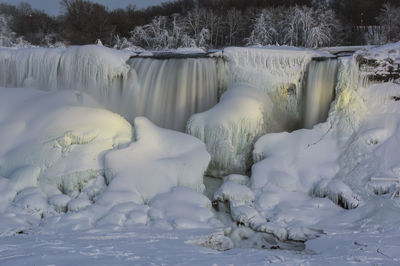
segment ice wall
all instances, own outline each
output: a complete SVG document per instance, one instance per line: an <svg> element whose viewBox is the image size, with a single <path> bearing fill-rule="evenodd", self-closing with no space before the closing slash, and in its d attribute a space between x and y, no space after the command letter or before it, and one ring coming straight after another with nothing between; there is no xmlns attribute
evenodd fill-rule
<svg viewBox="0 0 400 266"><path fill-rule="evenodd" d="M334 91L336 83L337 77L338 64L336 59L329 59L327 60L312 60L309 65L303 99L303 120L302 124L304 128L311 128L316 124L325 121L328 115L330 104L333 100L334 96Z"/></svg>
<svg viewBox="0 0 400 266"><path fill-rule="evenodd" d="M216 60L204 58L176 59L167 59L161 60L141 58L134 58L130 60L132 53L92 45L88 46L77 46L66 49L46 49L40 48L18 49L0 49L0 86L7 87L28 87L49 90L72 89L86 92L108 109L120 114L132 122L135 117L144 115L160 126L183 131L190 115L207 110L216 104L218 86Z"/></svg>

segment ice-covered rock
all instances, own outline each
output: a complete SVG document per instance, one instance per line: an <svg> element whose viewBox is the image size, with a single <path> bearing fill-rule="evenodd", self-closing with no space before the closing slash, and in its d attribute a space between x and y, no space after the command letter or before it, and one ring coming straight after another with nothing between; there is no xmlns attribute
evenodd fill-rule
<svg viewBox="0 0 400 266"><path fill-rule="evenodd" d="M231 208L236 206L247 205L251 205L254 201L255 197L253 192L246 186L235 183L231 181L228 181L223 184L218 191L216 191L214 195L214 199L215 201L224 202L229 202L231 207Z"/></svg>
<svg viewBox="0 0 400 266"><path fill-rule="evenodd" d="M134 122L136 139L129 147L109 152L105 158L107 180L109 184L106 193L118 191L131 191L140 195L145 203L157 194L167 192L174 186L186 186L201 192L204 190L203 180L203 176L210 160L210 156L207 152L203 143L195 138L191 136L178 132L157 127L147 119L143 117L137 117Z"/></svg>
<svg viewBox="0 0 400 266"><path fill-rule="evenodd" d="M346 209L352 209L356 208L359 204L359 196L352 191L348 186L338 179L335 179L330 181L322 180L316 184L312 190L312 195L319 197L327 197L331 200L336 204Z"/></svg>

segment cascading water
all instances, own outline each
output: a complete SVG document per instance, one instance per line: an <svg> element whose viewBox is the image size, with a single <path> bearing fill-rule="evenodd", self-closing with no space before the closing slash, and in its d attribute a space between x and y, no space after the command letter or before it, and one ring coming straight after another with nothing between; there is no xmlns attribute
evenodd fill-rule
<svg viewBox="0 0 400 266"><path fill-rule="evenodd" d="M9 87L28 87L46 90L72 89L86 92L108 109L121 115L131 122L138 116L145 116L162 127L183 131L187 121L192 114L204 111L217 104L219 84L217 69L218 59L208 58L153 59L136 57L131 58L131 53L90 45L92 46L77 46L66 49L44 49L40 48L28 49L0 49L0 86Z"/></svg>
<svg viewBox="0 0 400 266"><path fill-rule="evenodd" d="M338 64L336 59L329 59L325 60L314 60L310 62L307 74L306 83L303 99L303 128L311 128L316 124L325 121L328 115L330 104L334 97L334 91L337 78Z"/></svg>
<svg viewBox="0 0 400 266"><path fill-rule="evenodd" d="M160 126L179 130L183 131L190 116L195 113L202 112L209 109L217 103L218 80L217 73L217 66L215 60L209 58L163 59L163 60L147 58L132 58L129 63L131 67L137 73L137 83L136 88L131 95L131 99L135 104L131 106L131 111L134 116L141 115L148 117L154 122Z"/></svg>

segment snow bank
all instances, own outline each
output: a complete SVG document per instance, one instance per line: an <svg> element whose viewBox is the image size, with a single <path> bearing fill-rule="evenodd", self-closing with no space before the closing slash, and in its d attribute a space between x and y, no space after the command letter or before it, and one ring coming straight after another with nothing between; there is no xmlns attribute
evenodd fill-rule
<svg viewBox="0 0 400 266"><path fill-rule="evenodd" d="M137 117L134 122L136 139L129 147L110 152L105 156L106 174L107 180L109 184L107 192L112 191L127 191L139 194L144 202L148 202L153 197L157 194L169 191L174 186L186 186L201 192L204 190L203 179L203 175L210 161L210 157L205 148L204 144L193 137L175 131L159 128L143 117Z"/></svg>

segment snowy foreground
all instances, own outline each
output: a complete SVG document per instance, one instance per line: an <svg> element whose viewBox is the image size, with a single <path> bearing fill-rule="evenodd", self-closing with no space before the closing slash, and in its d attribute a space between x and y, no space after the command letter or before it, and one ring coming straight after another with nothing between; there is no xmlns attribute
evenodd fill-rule
<svg viewBox="0 0 400 266"><path fill-rule="evenodd" d="M400 43L361 51L338 61L338 81L327 121L309 129L267 134L264 126L282 127L276 117L266 117L265 113L282 108L296 120L297 105L289 105L291 95L287 95L287 105L276 107L277 99L286 95L264 94L263 82L255 79L265 71L256 65L246 69L250 72L241 78L240 66L256 62L250 58L261 51L247 53L246 49L228 50L233 61L231 84L217 105L208 111L192 116L188 124L189 135L157 126L145 117L136 117L131 125L125 118L106 109L84 91L64 90L45 91L29 88L0 88L0 265L7 265L136 265L256 265L277 264L292 265L353 264L400 265L400 198L390 199L396 191L396 182L380 182L379 178L395 179L400 177L400 158L397 153L400 146L400 88L399 81ZM278 76L269 87L282 89L282 84L293 83L298 87L311 56L306 50L298 63L300 49L287 63L293 68L280 76L280 65L273 70ZM251 177L219 171L237 159L239 163L226 172L243 172L243 165L252 164ZM203 178L208 166L219 166L208 171L224 178ZM245 110L231 107L242 103L249 107ZM271 50L265 56L278 53L279 49ZM240 129L242 135L234 135L235 130ZM222 137L214 132L225 132ZM221 146L220 139L227 141Z"/></svg>

